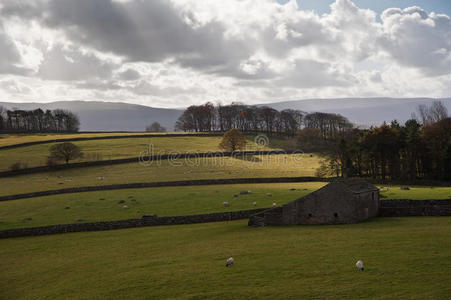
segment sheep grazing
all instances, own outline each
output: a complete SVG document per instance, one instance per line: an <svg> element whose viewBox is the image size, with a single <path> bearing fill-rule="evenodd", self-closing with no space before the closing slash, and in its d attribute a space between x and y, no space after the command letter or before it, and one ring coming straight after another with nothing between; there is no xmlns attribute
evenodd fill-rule
<svg viewBox="0 0 451 300"><path fill-rule="evenodd" d="M257 202L253 202L252 205L255 206L257 205Z"/></svg>
<svg viewBox="0 0 451 300"><path fill-rule="evenodd" d="M234 261L233 257L231 257L227 259L226 263L226 267L229 267L233 265Z"/></svg>
<svg viewBox="0 0 451 300"><path fill-rule="evenodd" d="M356 266L359 270L364 271L364 269L363 262L360 260L358 260L355 265L356 265Z"/></svg>
<svg viewBox="0 0 451 300"><path fill-rule="evenodd" d="M226 207L230 206L229 205L229 202L223 202L223 206Z"/></svg>
<svg viewBox="0 0 451 300"><path fill-rule="evenodd" d="M277 205L275 202L271 205L274 207L278 206Z"/></svg>

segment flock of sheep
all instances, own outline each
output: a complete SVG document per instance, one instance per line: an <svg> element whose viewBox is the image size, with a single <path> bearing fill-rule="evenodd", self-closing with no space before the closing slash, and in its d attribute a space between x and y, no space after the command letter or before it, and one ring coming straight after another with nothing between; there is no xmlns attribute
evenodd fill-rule
<svg viewBox="0 0 451 300"><path fill-rule="evenodd" d="M238 194L244 195L245 194L252 194L252 191L248 190L249 191L242 191ZM222 203L224 207L229 207L230 205L231 204L227 201L226 201ZM252 204L254 207L257 206L257 202L255 200ZM272 207L276 207L277 206L276 202L273 202ZM272 195L271 193L267 193L266 196L271 197L272 197ZM238 197L237 193L236 195L235 193L234 197Z"/></svg>

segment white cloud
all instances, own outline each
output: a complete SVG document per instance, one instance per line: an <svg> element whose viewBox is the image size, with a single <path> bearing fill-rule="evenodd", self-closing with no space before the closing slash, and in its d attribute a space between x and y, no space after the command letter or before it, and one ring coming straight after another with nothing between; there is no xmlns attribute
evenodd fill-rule
<svg viewBox="0 0 451 300"><path fill-rule="evenodd" d="M300 10L295 0L282 5L275 0L203 0L154 0L150 1L116 0L36 0L32 1L4 0L0 8L1 21L0 28L0 92L4 100L67 100L76 99L129 101L158 106L180 106L208 101L230 101L258 102L298 98L362 96L449 96L451 77L451 24L448 16L429 13L418 7L403 9L386 9L378 22L376 12L357 7L351 0L337 0L332 4L330 13L322 15Z"/></svg>
<svg viewBox="0 0 451 300"><path fill-rule="evenodd" d="M380 43L383 49L398 63L405 66L417 68L427 75L441 75L451 73L451 22L449 17L445 15L438 15L434 13L429 13L418 7L411 7L403 10L399 9L389 9L383 12L382 17L384 35L380 39Z"/></svg>

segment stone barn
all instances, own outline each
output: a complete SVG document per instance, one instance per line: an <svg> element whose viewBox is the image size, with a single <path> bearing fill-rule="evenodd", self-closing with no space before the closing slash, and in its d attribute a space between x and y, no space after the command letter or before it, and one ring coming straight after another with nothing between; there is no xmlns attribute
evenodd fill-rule
<svg viewBox="0 0 451 300"><path fill-rule="evenodd" d="M356 223L377 216L379 207L379 189L371 184L364 181L356 180L344 180L330 183L322 188L292 202L279 207L272 208L252 216L249 221L249 226L282 225L313 224L337 224Z"/></svg>

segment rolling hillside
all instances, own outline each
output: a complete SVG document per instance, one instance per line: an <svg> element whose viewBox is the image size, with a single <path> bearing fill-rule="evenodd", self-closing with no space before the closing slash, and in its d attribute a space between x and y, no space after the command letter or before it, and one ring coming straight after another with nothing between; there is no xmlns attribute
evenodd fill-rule
<svg viewBox="0 0 451 300"><path fill-rule="evenodd" d="M438 99L428 98L342 98L340 99L317 99L299 100L279 102L264 104L278 110L289 109L297 109L309 112L317 112L315 111L334 113L338 113L346 117L355 124L363 126L380 125L385 121L389 122L395 119L402 123L411 118L411 114L416 111L417 106L421 104L430 105L433 101L438 100L442 101L451 113L451 98Z"/></svg>

